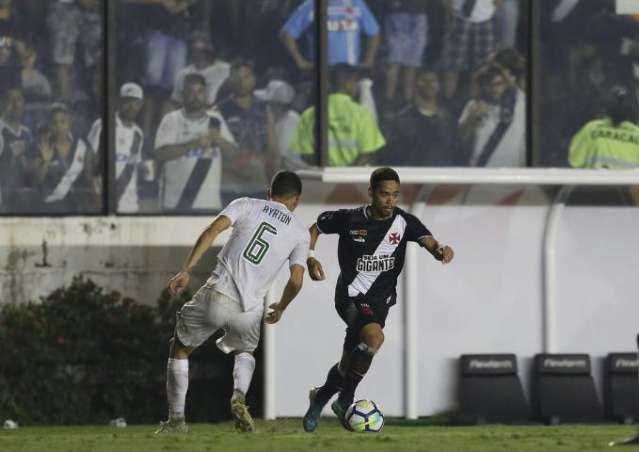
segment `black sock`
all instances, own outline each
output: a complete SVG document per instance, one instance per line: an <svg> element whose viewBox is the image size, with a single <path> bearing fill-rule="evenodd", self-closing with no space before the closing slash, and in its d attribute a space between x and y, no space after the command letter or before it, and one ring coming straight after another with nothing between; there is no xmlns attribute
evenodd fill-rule
<svg viewBox="0 0 639 452"><path fill-rule="evenodd" d="M357 387L370 367L374 355L370 353L367 346L362 343L357 346L352 353L350 364L350 367L346 373L341 391L340 390L339 401L343 407L347 407L353 403L355 392Z"/></svg>
<svg viewBox="0 0 639 452"><path fill-rule="evenodd" d="M343 385L343 378L338 368L339 364L335 364L330 370L327 376L326 382L324 384L319 390L316 396L316 401L324 405L339 391L340 391Z"/></svg>

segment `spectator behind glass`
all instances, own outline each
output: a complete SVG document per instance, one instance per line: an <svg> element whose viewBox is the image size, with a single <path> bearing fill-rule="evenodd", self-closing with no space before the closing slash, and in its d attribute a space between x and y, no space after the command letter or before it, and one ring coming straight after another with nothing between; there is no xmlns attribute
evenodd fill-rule
<svg viewBox="0 0 639 452"><path fill-rule="evenodd" d="M407 107L391 119L387 132L388 145L384 152L381 160L377 164L401 166L451 166L457 163L453 154L455 127L453 119L447 110L439 105L440 84L438 74L431 70L423 70L418 75L415 84L415 95L413 103Z"/></svg>
<svg viewBox="0 0 639 452"><path fill-rule="evenodd" d="M185 77L183 90L184 108L166 114L159 125L155 139L155 155L160 171L161 192L160 197L160 206L163 211L182 213L219 211L222 207L221 191L222 175L222 158L224 154L233 154L237 152L233 137L229 131L222 116L216 112L207 110L207 92L205 79L200 74L189 74Z"/></svg>
<svg viewBox="0 0 639 452"><path fill-rule="evenodd" d="M262 74L272 67L285 67L290 60L282 47L278 37L279 31L288 18L293 1L289 0L254 0L246 1L226 0L225 5L227 9L227 13L224 18L229 23L223 24L230 29L224 37L226 45L230 47L230 54L250 56L255 62L256 72ZM213 26L214 31L219 33L214 24Z"/></svg>
<svg viewBox="0 0 639 452"><path fill-rule="evenodd" d="M10 45L14 48L18 55L22 54L24 49L24 43L26 39L26 35L29 29L25 16L21 14L21 10L16 8L16 5L13 0L0 0L0 42L4 39L9 38Z"/></svg>
<svg viewBox="0 0 639 452"><path fill-rule="evenodd" d="M103 46L102 35L102 6L100 0L58 0L52 3L47 19L50 35L51 51L52 59L56 66L56 89L57 97L68 102L72 98L74 82L78 77L74 72L80 69L85 74L91 71L98 61ZM75 56L78 45L81 51L81 59L78 66Z"/></svg>
<svg viewBox="0 0 639 452"><path fill-rule="evenodd" d="M30 168L27 157L27 152L33 143L31 131L22 123L25 106L25 101L22 89L15 87L2 92L0 98L0 106L2 113L0 117L0 211L14 213L27 211L31 206L27 184L28 172Z"/></svg>
<svg viewBox="0 0 639 452"><path fill-rule="evenodd" d="M606 102L605 117L588 122L572 139L569 151L569 164L575 168L607 168L612 169L639 168L639 127L636 123L637 119L636 101L625 87L617 86L611 89Z"/></svg>
<svg viewBox="0 0 639 452"><path fill-rule="evenodd" d="M386 143L370 111L355 102L354 97L358 96L361 74L361 69L344 63L333 66L331 70L332 91L328 99L328 162L323 162L327 166L360 166L372 163L375 157L375 153L383 147ZM305 111L291 140L290 147L292 151L300 155L310 165L316 164L317 160L315 144L315 107L313 106Z"/></svg>
<svg viewBox="0 0 639 452"><path fill-rule="evenodd" d="M373 66L381 38L378 22L373 15L364 0L329 0L327 18L328 40L328 64L346 63L352 65L358 65L368 68ZM305 0L293 13L284 25L280 33L280 38L299 69L303 71L309 71L313 69L314 51L314 34L311 26L314 21L314 0ZM298 41L305 33L307 37L307 50L304 57L298 46ZM367 44L365 53L362 58L361 39L362 32L367 36Z"/></svg>
<svg viewBox="0 0 639 452"><path fill-rule="evenodd" d="M448 13L446 24L442 55L442 66L445 73L444 77L443 92L446 99L451 99L456 95L460 75L474 70L482 64L488 56L497 49L497 37L495 23L495 16L503 0L444 0Z"/></svg>
<svg viewBox="0 0 639 452"><path fill-rule="evenodd" d="M462 146L470 153L470 166L511 167L521 167L526 165L526 105L525 94L510 82L508 75L502 67L492 64L480 68L475 76L479 92L479 98L470 100L465 107L459 122L460 137Z"/></svg>
<svg viewBox="0 0 639 452"><path fill-rule="evenodd" d="M21 74L21 82L25 97L28 102L36 102L50 99L52 95L51 86L46 76L36 68L37 54L35 47L30 44L26 44L24 54L20 56Z"/></svg>
<svg viewBox="0 0 639 452"><path fill-rule="evenodd" d="M256 84L253 60L240 59L233 62L229 82L232 96L226 101L220 104L219 108L238 146L238 152L232 155L228 154L223 174L225 199L225 204L238 197L245 196L257 198L264 198L266 194L265 189L279 165L277 142L273 113L255 97L254 92Z"/></svg>
<svg viewBox="0 0 639 452"><path fill-rule="evenodd" d="M48 124L38 135L34 151L31 157L35 165L34 178L34 188L38 197L35 210L40 213L88 213L100 211L100 202L94 190L96 184L93 180L95 158L89 146L82 138L75 136L72 131L72 114L64 104L54 104L51 109Z"/></svg>
<svg viewBox="0 0 639 452"><path fill-rule="evenodd" d="M413 99L413 91L417 69L421 67L427 42L428 27L427 6L427 0L395 0L383 3L387 5L388 10L384 22L385 37L388 51L384 97L387 105L392 104L396 98L397 88L401 87L401 98L404 105Z"/></svg>
<svg viewBox="0 0 639 452"><path fill-rule="evenodd" d="M122 213L134 213L139 211L138 174L143 171L147 172L146 179L152 179L153 172L148 165L142 167L142 152L144 141L143 132L135 122L143 106L143 89L135 83L126 83L120 88L118 107L115 116L115 146L111 146L109 150L115 148L115 167L117 212ZM88 136L88 140L93 150L97 153L99 162L104 160L104 142L102 118L98 118L92 126Z"/></svg>
<svg viewBox="0 0 639 452"><path fill-rule="evenodd" d="M208 106L214 105L219 89L230 74L230 64L224 61L217 59L215 49L211 43L208 36L205 32L198 31L191 34L189 40L189 53L191 64L179 71L177 75L171 99L175 106L182 106L182 95L184 79L187 74L196 73L201 75L206 79L208 94Z"/></svg>
<svg viewBox="0 0 639 452"><path fill-rule="evenodd" d="M14 42L12 38L8 37L0 37L0 92L4 92L11 88L20 87L20 74L16 56L14 49Z"/></svg>
<svg viewBox="0 0 639 452"><path fill-rule="evenodd" d="M277 146L279 153L279 166L284 169L293 170L304 168L309 166L295 153L289 149L289 144L292 136L297 128L300 120L300 115L290 107L295 95L295 91L293 87L286 82L281 80L271 80L263 90L256 90L255 95L259 100L266 103L266 108L272 112L277 140Z"/></svg>

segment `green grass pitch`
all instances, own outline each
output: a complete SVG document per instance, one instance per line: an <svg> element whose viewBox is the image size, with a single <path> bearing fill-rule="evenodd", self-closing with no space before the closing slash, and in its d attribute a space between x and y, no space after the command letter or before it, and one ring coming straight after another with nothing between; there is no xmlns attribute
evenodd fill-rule
<svg viewBox="0 0 639 452"><path fill-rule="evenodd" d="M155 426L139 425L120 428L103 426L87 427L22 427L16 430L0 430L0 452L13 452L110 451L145 452L156 451L223 452L246 451L305 452L337 451L342 452L402 452L406 451L429 452L467 451L490 452L494 451L513 452L576 452L614 450L639 451L639 445L610 449L607 443L636 433L634 427L611 425L570 425L553 427L535 426L504 426L442 427L390 420L381 433L350 433L341 428L334 418L322 419L318 432L310 434L303 432L300 419L286 419L257 423L257 432L253 434L238 434L233 431L231 423L190 425L192 431L186 435L153 435Z"/></svg>

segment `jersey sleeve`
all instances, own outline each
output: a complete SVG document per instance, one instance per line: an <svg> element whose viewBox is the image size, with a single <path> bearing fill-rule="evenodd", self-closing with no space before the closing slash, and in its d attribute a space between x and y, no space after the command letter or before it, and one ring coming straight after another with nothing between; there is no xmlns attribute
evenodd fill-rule
<svg viewBox="0 0 639 452"><path fill-rule="evenodd" d="M415 216L411 214L404 214L407 224L407 233L406 237L408 241L416 242L423 237L427 236L431 236L432 234L421 221Z"/></svg>
<svg viewBox="0 0 639 452"><path fill-rule="evenodd" d="M304 266L306 262L308 255L310 243L310 237L307 230L302 239L298 243L292 251L289 257L289 267L295 265L299 265Z"/></svg>
<svg viewBox="0 0 639 452"><path fill-rule="evenodd" d="M230 219L232 226L240 219L245 216L249 214L250 210L250 202L248 198L239 198L234 200L229 204L221 211L219 215L225 216Z"/></svg>
<svg viewBox="0 0 639 452"><path fill-rule="evenodd" d="M347 216L345 210L341 209L336 211L327 211L320 214L316 222L319 231L324 234L342 234L347 228Z"/></svg>
<svg viewBox="0 0 639 452"><path fill-rule="evenodd" d="M359 5L361 9L362 13L361 19L364 32L368 36L373 36L379 34L380 30L379 24L375 17L364 1L360 1Z"/></svg>
<svg viewBox="0 0 639 452"><path fill-rule="evenodd" d="M569 151L569 164L574 168L584 168L588 167L593 154L592 150L593 145L590 135L592 125L589 123L583 127L580 131L575 134L571 140Z"/></svg>
<svg viewBox="0 0 639 452"><path fill-rule="evenodd" d="M162 120L157 130L155 138L155 144L154 149L157 150L165 146L169 145L180 144L177 142L178 138L177 129L175 125L175 121L172 120L173 117L169 112Z"/></svg>

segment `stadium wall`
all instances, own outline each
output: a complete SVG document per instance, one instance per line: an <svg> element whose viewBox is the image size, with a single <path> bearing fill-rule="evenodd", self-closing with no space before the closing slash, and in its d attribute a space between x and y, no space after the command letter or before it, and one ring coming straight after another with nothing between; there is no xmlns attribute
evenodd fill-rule
<svg viewBox="0 0 639 452"><path fill-rule="evenodd" d="M418 253L417 310L417 414L430 415L454 409L458 356L464 353L517 353L526 389L532 355L541 351L589 353L599 359L611 351L632 351L637 330L639 281L636 275L636 257L639 253L639 216L635 207L567 206L558 216L553 252L555 305L552 315L554 338L548 350L544 286L544 263L545 229L552 202L547 190L534 186L439 186L423 192L423 220L439 240L455 247L456 259L445 268L420 249ZM86 274L100 284L144 302L154 303L167 279L176 271L201 230L211 221L206 217L64 217L58 218L0 218L1 302L34 300L71 280L76 273ZM324 282L306 281L300 295L276 327L268 326L273 345L272 410L278 416L301 416L306 409L308 387L322 383L327 370L340 356L344 328L333 308L333 291L338 272L335 236L321 236L317 253L328 275ZM404 280L400 278L399 301L389 314L385 344L357 394L380 401L387 415L404 415ZM305 203L297 213L309 225L322 210L359 206L366 202L366 185L309 183L305 185ZM419 186L404 185L402 194L406 209L414 208ZM217 250L212 250L199 267L196 284L207 276ZM283 270L274 285L274 293L279 293L287 278ZM595 378L600 382L600 360L595 359Z"/></svg>

